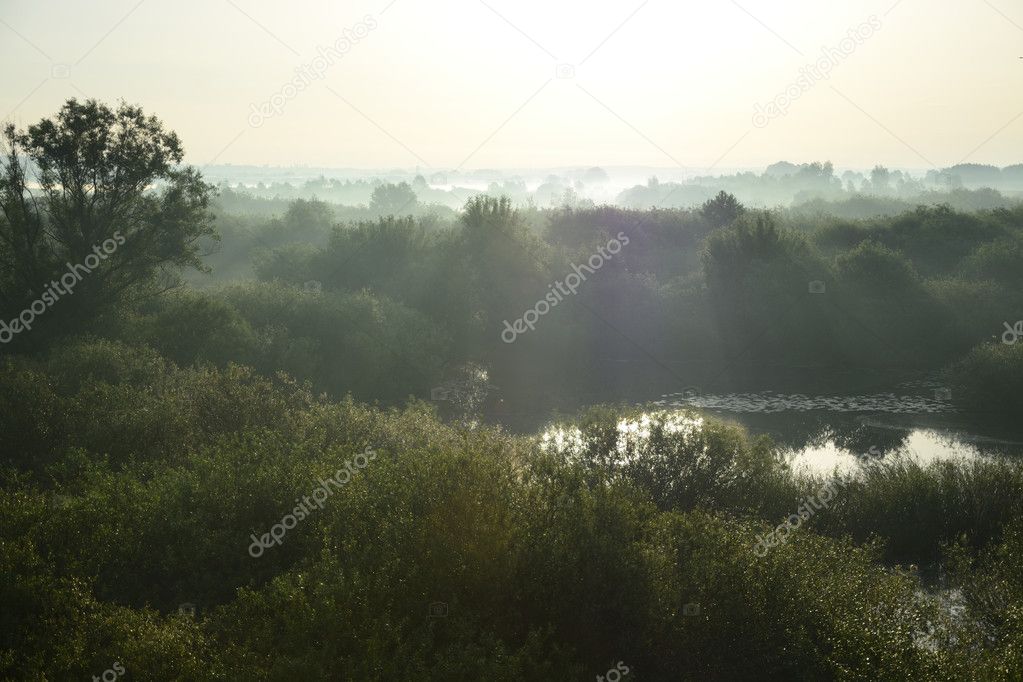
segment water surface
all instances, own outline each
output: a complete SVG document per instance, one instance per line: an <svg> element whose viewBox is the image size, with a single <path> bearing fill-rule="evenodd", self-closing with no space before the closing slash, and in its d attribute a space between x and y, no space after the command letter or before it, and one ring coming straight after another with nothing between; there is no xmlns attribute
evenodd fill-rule
<svg viewBox="0 0 1023 682"><path fill-rule="evenodd" d="M649 377L648 383L617 381L604 392L591 392L570 397L559 405L562 414L571 414L589 404L600 403L647 407L652 410L692 411L737 423L754 435L767 434L783 449L795 467L817 472L850 471L868 461L905 456L921 462L1007 456L1023 456L1023 423L996 423L957 411L949 389L934 377L857 374L800 376L789 372L769 390L738 381L711 391L692 385L679 386L668 377ZM542 396L506 395L498 411L487 417L521 433L540 433L562 419L544 410Z"/></svg>

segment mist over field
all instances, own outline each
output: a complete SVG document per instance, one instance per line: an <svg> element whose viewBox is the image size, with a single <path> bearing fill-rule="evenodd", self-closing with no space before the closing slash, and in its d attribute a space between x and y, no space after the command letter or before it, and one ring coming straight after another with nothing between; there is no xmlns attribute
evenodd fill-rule
<svg viewBox="0 0 1023 682"><path fill-rule="evenodd" d="M0 369L0 679L9 680L849 680L1023 680L1023 168L1023 11L1002 0L871 0L847 6L744 0L702 5L651 0L605 4L494 0L376 1L110 0L88 4L16 1L0 4Z"/></svg>

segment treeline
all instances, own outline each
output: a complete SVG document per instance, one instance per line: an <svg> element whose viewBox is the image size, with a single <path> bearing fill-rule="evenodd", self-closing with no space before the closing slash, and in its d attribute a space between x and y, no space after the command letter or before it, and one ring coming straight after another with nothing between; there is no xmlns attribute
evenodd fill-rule
<svg viewBox="0 0 1023 682"><path fill-rule="evenodd" d="M719 191L728 192L749 205L765 208L786 207L799 212L820 212L852 219L865 219L880 216L891 216L919 206L945 204L962 211L989 210L1017 206L1023 187L1023 166L1011 166L1002 171L993 167L963 165L940 171L930 171L922 178L900 171L877 166L868 174L850 170L837 175L831 162L799 164L778 162L759 174L751 171L719 176L698 176L684 182L660 182L655 175L644 185L637 185L621 192L615 200L616 204L635 209L691 207L710 199Z"/></svg>
<svg viewBox="0 0 1023 682"><path fill-rule="evenodd" d="M508 197L516 208L589 208L608 201L632 209L697 207L724 190L748 205L764 208L788 207L801 212L818 211L851 219L892 216L920 205L946 204L962 212L1014 207L1023 195L1023 164L1000 168L973 164L962 164L941 170L931 170L922 176L878 166L866 173L850 170L838 174L830 162L797 163L781 162L769 166L761 173L750 171L728 175L691 177L684 181L664 181L653 175L647 182L621 190L604 169L594 168L527 177L496 172L454 173L450 179L442 172L403 179L400 174L384 178L349 180L321 177L296 184L281 182L245 184L222 179L218 203L227 213L268 215L284 213L288 201L316 199L332 204L342 220L374 219L390 214L417 214L425 210L450 217L450 212L460 210L467 199L478 194ZM402 196L399 202L379 201L383 196ZM459 181L471 181L465 186L458 186Z"/></svg>
<svg viewBox="0 0 1023 682"><path fill-rule="evenodd" d="M351 390L362 399L428 394L455 366L473 361L491 369L494 383L512 391L582 391L599 386L603 369L611 361L666 371L685 383L688 364L711 368L723 377L788 367L940 369L986 341L997 340L1023 307L1023 208L962 213L945 206L917 208L894 217L855 221L793 213L751 211L724 193L698 209L634 211L612 207L517 211L505 200L477 196L455 222L407 216L329 226L329 213L317 202L295 202L275 231L264 230L254 269L258 281L200 295L221 312L192 325L187 316L202 308L193 292L149 303L135 320L154 329L195 328L198 336L187 349L181 339L149 331L155 345L179 362L236 357L267 371L281 368L337 396ZM600 248L620 235L626 243L618 253L588 267ZM373 306L380 313L359 328L359 305ZM976 410L1000 409L969 391ZM566 278L578 280L568 296L556 292ZM508 343L509 324L522 329ZM394 377L408 378L404 394ZM532 310L530 325L516 322Z"/></svg>
<svg viewBox="0 0 1023 682"><path fill-rule="evenodd" d="M282 216L266 219L219 214L217 243L207 227L187 233L190 254L178 260L209 265L215 279L190 274L189 281L200 287L155 294L151 284L118 292L90 279L75 293L74 305L60 305L9 347L42 348L70 332L87 332L128 342L142 340L180 364L240 362L269 375L282 370L332 395L398 402L410 395L426 397L467 363L482 365L505 394L544 409L605 386L617 366L643 378L655 374L678 385L693 384L692 367L725 379L793 367L828 369L891 368L941 369L1016 323L1023 305L1023 208L961 213L946 206L920 207L891 218L851 220L792 212L754 212L723 192L697 209L628 210L613 207L516 210L507 199L474 196L456 219L431 214L341 223L329 204L312 200L292 201ZM971 411L1009 413L1011 403L987 398L983 391L967 390L953 393ZM379 195L378 204L400 209L409 192ZM153 265L139 254L136 277L146 278ZM4 317L9 321L30 298L7 304ZM135 254L138 242L129 230L123 254ZM620 239L620 251L600 256L600 248ZM956 385L968 381L969 373L950 374ZM977 350L973 362L985 361L991 354ZM30 271L10 268L11 277Z"/></svg>

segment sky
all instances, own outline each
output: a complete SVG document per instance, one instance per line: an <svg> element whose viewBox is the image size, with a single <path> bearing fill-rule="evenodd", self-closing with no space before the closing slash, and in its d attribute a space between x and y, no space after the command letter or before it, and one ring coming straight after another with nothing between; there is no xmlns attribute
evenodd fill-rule
<svg viewBox="0 0 1023 682"><path fill-rule="evenodd" d="M866 0L849 4L802 0L633 0L596 3L582 0L356 0L349 2L312 0L102 0L79 2L0 0L0 115L22 127L52 114L70 97L137 103L180 134L190 164L254 164L411 169L529 168L638 165L681 169L696 174L729 168L757 168L783 159L795 162L830 160L839 168L891 167L923 170L964 162L1004 165L1023 162L1023 6L1016 0Z"/></svg>

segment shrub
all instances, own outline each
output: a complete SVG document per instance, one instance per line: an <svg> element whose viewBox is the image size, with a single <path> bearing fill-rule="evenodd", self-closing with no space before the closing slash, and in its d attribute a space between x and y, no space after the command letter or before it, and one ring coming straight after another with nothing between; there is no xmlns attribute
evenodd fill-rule
<svg viewBox="0 0 1023 682"><path fill-rule="evenodd" d="M991 418L1003 415L1018 415L1023 413L1023 343L1008 344L1000 343L989 343L974 348L967 356L951 365L946 372L948 382L952 389L953 399L960 408L980 418Z"/></svg>

